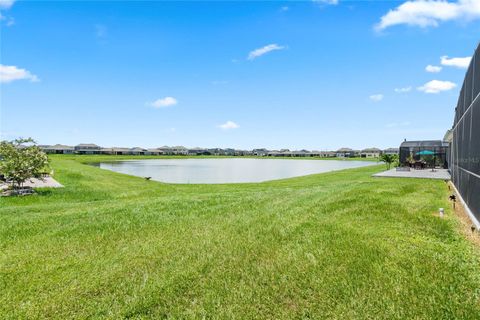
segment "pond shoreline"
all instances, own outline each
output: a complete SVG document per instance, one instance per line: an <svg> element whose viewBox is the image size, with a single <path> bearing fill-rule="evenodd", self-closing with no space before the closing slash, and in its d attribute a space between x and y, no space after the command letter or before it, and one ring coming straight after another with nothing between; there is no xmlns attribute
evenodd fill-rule
<svg viewBox="0 0 480 320"><path fill-rule="evenodd" d="M376 165L374 162L358 161L332 161L302 160L296 161L287 159L226 158L217 158L205 159L191 158L189 159L131 159L115 161L108 161L91 164L102 169L135 176L146 178L164 183L177 184L215 184L238 183L258 183L322 173L347 169Z"/></svg>

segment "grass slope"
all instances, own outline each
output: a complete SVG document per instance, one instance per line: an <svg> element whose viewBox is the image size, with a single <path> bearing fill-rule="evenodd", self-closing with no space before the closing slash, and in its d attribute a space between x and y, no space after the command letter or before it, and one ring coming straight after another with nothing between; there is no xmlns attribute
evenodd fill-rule
<svg viewBox="0 0 480 320"><path fill-rule="evenodd" d="M442 181L371 178L371 174L384 168L377 166L257 184L223 185L168 185L107 171L80 163L94 161L95 157L53 157L54 176L67 188L41 191L40 195L21 198L0 198L0 318L213 318L278 319L282 318L437 319L454 318L477 319L480 312L480 254L461 234L458 222L448 209L444 220L434 215L440 206L448 208L446 184Z"/></svg>

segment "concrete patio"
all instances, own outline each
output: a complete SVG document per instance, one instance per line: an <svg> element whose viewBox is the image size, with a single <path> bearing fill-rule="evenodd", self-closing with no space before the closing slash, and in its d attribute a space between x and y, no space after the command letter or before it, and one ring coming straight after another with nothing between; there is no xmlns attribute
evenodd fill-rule
<svg viewBox="0 0 480 320"><path fill-rule="evenodd" d="M24 184L24 186L28 187L37 188L60 188L64 186L51 177L46 177L42 180L34 178L28 179ZM8 185L0 182L0 191L8 188Z"/></svg>
<svg viewBox="0 0 480 320"><path fill-rule="evenodd" d="M450 180L451 178L450 174L447 169L435 169L433 172L432 169L422 169L418 170L416 169L412 169L409 171L399 171L398 172L396 168L379 173L373 175L373 177L383 177L406 178L412 178L433 179Z"/></svg>

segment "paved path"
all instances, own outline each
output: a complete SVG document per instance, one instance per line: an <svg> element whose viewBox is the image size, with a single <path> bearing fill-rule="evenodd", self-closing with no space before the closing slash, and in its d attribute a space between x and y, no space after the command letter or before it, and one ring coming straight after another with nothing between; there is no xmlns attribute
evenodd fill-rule
<svg viewBox="0 0 480 320"><path fill-rule="evenodd" d="M409 171L397 171L396 168L389 170L379 173L372 175L375 177L386 177L409 178L416 178L433 179L450 180L451 178L450 174L447 169L435 169L435 171L428 169L418 170L412 169Z"/></svg>
<svg viewBox="0 0 480 320"><path fill-rule="evenodd" d="M27 186L35 188L44 188L48 187L53 188L59 188L64 186L51 177L47 177L42 180L34 178L27 180L24 184L24 186ZM0 190L7 189L8 185L0 183Z"/></svg>

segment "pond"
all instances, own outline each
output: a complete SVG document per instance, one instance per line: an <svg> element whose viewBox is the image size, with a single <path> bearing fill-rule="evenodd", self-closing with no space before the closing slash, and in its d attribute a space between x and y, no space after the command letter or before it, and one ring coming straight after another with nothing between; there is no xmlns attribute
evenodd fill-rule
<svg viewBox="0 0 480 320"><path fill-rule="evenodd" d="M153 180L167 183L190 184L206 184L239 183L260 182L301 176L338 170L376 165L376 162L335 160L304 160L282 159L246 159L230 158L222 159L216 158L214 159L161 159L116 161L100 163L100 168L140 177L149 177Z"/></svg>

